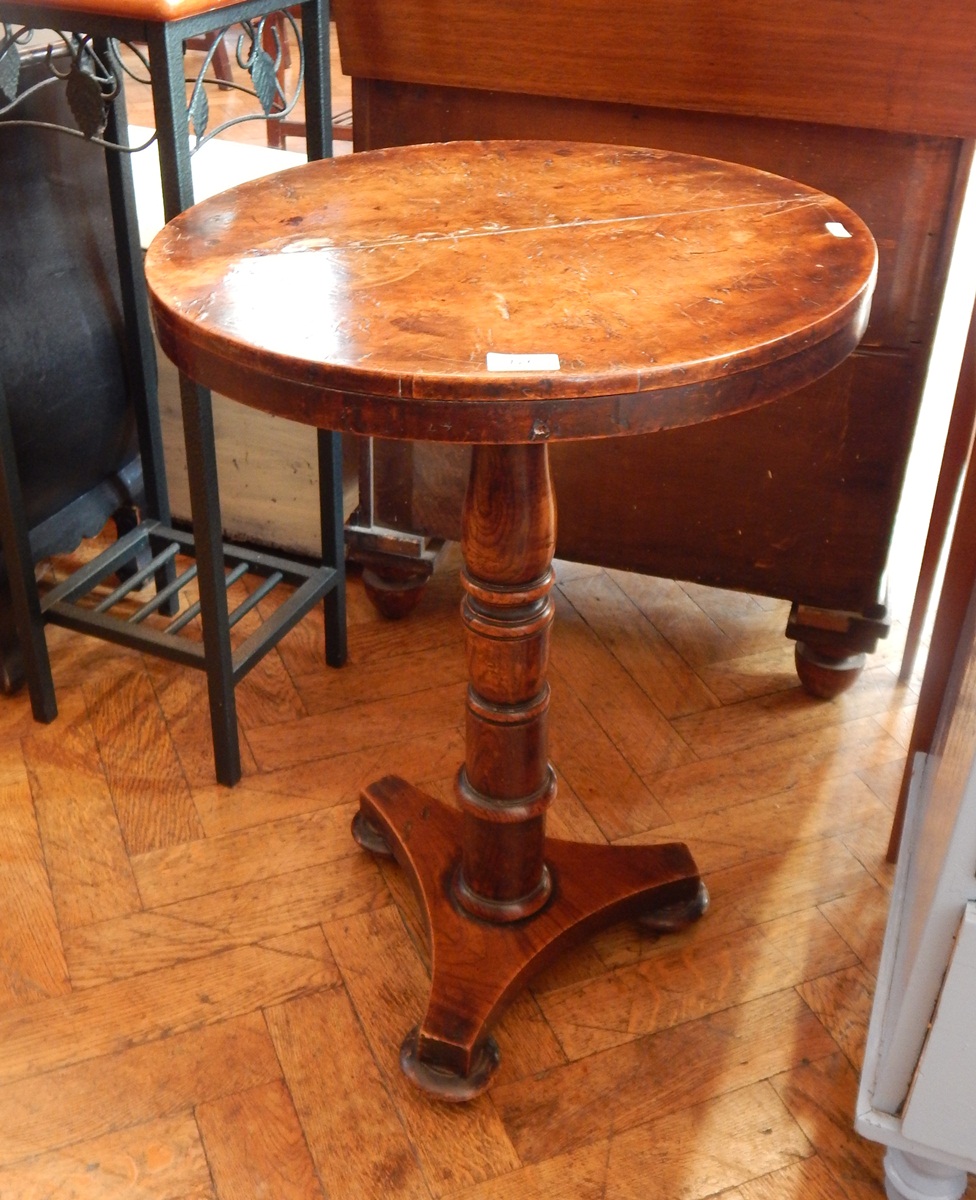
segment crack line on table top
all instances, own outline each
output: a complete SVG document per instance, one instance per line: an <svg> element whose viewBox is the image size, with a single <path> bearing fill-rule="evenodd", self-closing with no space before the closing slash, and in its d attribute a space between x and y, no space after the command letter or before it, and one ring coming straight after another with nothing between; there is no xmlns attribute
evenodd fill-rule
<svg viewBox="0 0 976 1200"><path fill-rule="evenodd" d="M338 242L330 240L324 235L320 238L310 237L287 242L288 252L295 253L306 249L342 251L383 249L388 247L448 241L467 240L513 234L547 233L556 230L626 224L647 221L699 216L722 211L769 208L769 216L777 216L789 211L823 205L819 199L796 197L770 205L769 201L718 205L709 207L597 218L583 218L546 224L518 226L506 225L456 230L449 232L424 231L374 240L363 239ZM266 252L272 252L275 248L269 245ZM255 251L260 253L264 247L255 247Z"/></svg>

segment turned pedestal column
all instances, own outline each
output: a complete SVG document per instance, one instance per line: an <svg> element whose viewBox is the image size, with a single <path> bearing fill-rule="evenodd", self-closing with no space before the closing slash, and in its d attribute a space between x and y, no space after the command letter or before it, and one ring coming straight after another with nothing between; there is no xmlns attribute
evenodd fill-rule
<svg viewBox="0 0 976 1200"><path fill-rule="evenodd" d="M462 535L464 600L462 606L469 679L466 725L466 759L457 777L456 792L462 814L462 862L453 886L456 898L466 913L492 921L516 921L537 912L552 894L552 878L544 860L545 814L556 793L555 775L548 759L549 686L546 678L553 613L551 564L555 539L555 512L545 444L522 446L475 446L463 514Z"/></svg>
<svg viewBox="0 0 976 1200"><path fill-rule="evenodd" d="M475 446L462 520L462 609L469 677L466 707L466 755L456 780L457 810L449 809L399 778L389 777L365 790L353 833L366 849L393 854L411 874L423 905L431 944L432 984L425 1020L408 1034L401 1051L402 1068L418 1085L444 1099L464 1100L485 1089L498 1062L498 1049L487 1030L519 989L560 950L622 916L661 916L659 928L672 930L704 913L708 895L685 846L620 847L575 844L545 839L545 817L556 793L555 773L548 759L549 686L546 678L554 608L551 596L555 514L546 444Z"/></svg>

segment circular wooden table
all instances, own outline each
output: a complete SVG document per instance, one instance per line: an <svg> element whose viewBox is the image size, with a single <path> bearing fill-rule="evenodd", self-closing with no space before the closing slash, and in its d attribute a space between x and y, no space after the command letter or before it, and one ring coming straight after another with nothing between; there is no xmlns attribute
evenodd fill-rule
<svg viewBox="0 0 976 1200"><path fill-rule="evenodd" d="M187 375L243 403L320 428L386 437L470 442L474 448L463 518L463 620L470 680L466 708L466 755L456 780L457 808L448 807L394 776L366 788L353 832L367 848L393 854L410 874L426 912L433 976L427 1013L400 1050L403 1067L421 1087L447 1099L464 1099L485 1088L499 1057L487 1029L527 979L565 947L623 917L638 916L655 930L676 928L703 913L708 895L685 845L607 846L545 839L545 814L557 791L547 752L548 660L555 516L546 445L554 439L622 436L717 419L800 388L838 364L856 346L868 319L877 252L866 226L841 203L807 187L745 167L646 149L563 143L489 142L403 147L308 164L229 191L188 210L159 233L145 265L161 347Z"/></svg>

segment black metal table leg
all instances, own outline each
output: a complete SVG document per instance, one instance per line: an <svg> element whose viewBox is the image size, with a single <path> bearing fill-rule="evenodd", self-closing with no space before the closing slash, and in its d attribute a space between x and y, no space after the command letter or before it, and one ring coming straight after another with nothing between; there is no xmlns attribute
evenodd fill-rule
<svg viewBox="0 0 976 1200"><path fill-rule="evenodd" d="M342 439L340 435L321 430L317 432L322 550L322 563L339 571L343 569L345 551L343 509L342 470L343 466ZM335 587L325 597L325 651L327 664L336 667L344 665L347 657L346 600L344 587Z"/></svg>
<svg viewBox="0 0 976 1200"><path fill-rule="evenodd" d="M33 714L36 720L46 723L52 722L58 713L44 633L44 626L35 581L33 560L5 391L0 378L0 536L11 596L11 603L19 637Z"/></svg>
<svg viewBox="0 0 976 1200"><path fill-rule="evenodd" d="M146 516L169 526L171 519L158 400L158 373L145 288L135 195L130 166L119 153L106 149L105 160L118 264L123 317L126 330L134 331L135 336L126 336L123 346L126 375L134 409L142 468ZM106 141L124 145L129 138L124 89L120 89L107 108ZM169 563L155 575L156 589L161 590L172 584L173 565ZM112 52L108 38L98 38L94 40L96 53L108 60ZM176 596L160 607L160 611L174 616L177 610Z"/></svg>
<svg viewBox="0 0 976 1200"><path fill-rule="evenodd" d="M197 564L205 662L217 781L232 787L241 777L241 767L222 547L222 529L211 393L180 375L180 389L193 531ZM178 24L163 24L150 30L149 51L165 220L170 220L194 202L183 64L183 35Z"/></svg>

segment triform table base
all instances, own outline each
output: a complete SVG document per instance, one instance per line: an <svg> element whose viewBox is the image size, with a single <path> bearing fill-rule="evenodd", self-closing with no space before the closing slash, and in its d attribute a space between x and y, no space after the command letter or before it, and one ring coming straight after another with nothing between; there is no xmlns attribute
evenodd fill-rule
<svg viewBox="0 0 976 1200"><path fill-rule="evenodd" d="M511 923L493 923L470 915L454 900L460 863L461 814L396 776L387 776L364 790L353 832L364 848L392 855L410 876L422 905L428 931L432 971L430 998L423 1022L408 1034L401 1051L402 1069L423 1089L447 1100L467 1100L486 1088L498 1062L498 1050L487 1030L529 979L565 950L612 923L637 916L652 932L672 932L700 916L707 906L707 894L690 853L682 843L640 846L613 846L546 839L545 859L553 887L547 903L535 915Z"/></svg>

